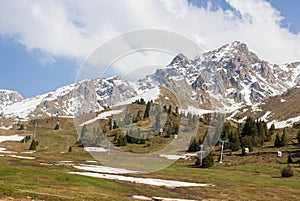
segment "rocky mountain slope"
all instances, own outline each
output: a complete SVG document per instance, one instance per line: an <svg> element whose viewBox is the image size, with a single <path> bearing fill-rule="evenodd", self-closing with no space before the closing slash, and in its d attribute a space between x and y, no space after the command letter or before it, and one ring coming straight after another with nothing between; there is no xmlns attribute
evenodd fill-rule
<svg viewBox="0 0 300 201"><path fill-rule="evenodd" d="M8 105L22 101L24 99L18 92L7 90L0 90L0 110L3 106L4 107Z"/></svg>
<svg viewBox="0 0 300 201"><path fill-rule="evenodd" d="M282 94L289 89L299 84L300 70L300 62L282 65L272 64L259 58L256 54L250 51L246 45L240 42L233 42L217 49L200 55L193 59L187 57L182 54L178 54L166 68L159 69L153 74L141 79L136 82L129 82L119 77L105 78L101 78L93 80L86 80L67 86L58 89L49 93L26 99L13 99L17 101L4 104L0 103L2 112L9 117L28 117L33 118L56 115L65 116L74 116L79 114L102 109L114 104L140 97L144 94L145 97L149 96L150 91L161 85L167 88L175 94L180 100L180 106L185 107L192 105L196 108L199 103L201 107L218 109L227 112L231 112L244 106L250 106L258 104L270 97ZM0 93L0 101L2 97Z"/></svg>
<svg viewBox="0 0 300 201"><path fill-rule="evenodd" d="M213 51L208 52L193 59L190 59L181 54L177 55L166 69L157 70L156 73L142 80L142 82L158 83L168 83L170 79L178 81L185 81L188 85L192 87L192 97L200 103L207 103L218 107L228 111L246 105L252 105L260 102L266 98L280 94L290 88L299 84L300 68L300 62L282 65L272 64L259 58L256 54L248 50L247 45L239 42L233 42ZM187 88L181 91L191 91L191 89ZM171 89L175 91L176 89Z"/></svg>

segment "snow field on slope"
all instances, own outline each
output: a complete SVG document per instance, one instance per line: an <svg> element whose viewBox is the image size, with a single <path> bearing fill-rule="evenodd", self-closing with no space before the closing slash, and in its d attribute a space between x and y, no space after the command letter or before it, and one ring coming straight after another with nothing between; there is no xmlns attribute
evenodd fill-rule
<svg viewBox="0 0 300 201"><path fill-rule="evenodd" d="M169 187L167 188L186 187L196 187L215 186L212 184L204 184L198 183L186 182L171 180L156 179L150 178L143 178L133 177L118 175L105 174L89 172L69 172L70 174L74 174L79 175L92 177L105 179L112 180L128 181L128 182L144 184L149 185L160 186Z"/></svg>

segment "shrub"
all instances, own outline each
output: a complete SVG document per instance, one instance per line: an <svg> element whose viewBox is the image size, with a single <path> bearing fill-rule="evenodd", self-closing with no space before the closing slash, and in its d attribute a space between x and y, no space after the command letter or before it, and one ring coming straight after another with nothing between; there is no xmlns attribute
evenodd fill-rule
<svg viewBox="0 0 300 201"><path fill-rule="evenodd" d="M288 177L292 177L294 174L292 168L290 166L286 166L288 167L283 168L281 172L282 176L283 177L287 178Z"/></svg>

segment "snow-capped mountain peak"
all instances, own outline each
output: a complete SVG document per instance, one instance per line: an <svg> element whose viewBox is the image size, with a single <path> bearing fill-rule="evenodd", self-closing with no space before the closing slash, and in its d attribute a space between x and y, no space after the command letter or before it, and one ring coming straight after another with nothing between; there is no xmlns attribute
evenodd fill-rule
<svg viewBox="0 0 300 201"><path fill-rule="evenodd" d="M21 95L14 103L12 98L5 98L13 102L0 104L5 115L9 116L32 117L40 117L53 115L74 116L83 111L88 112L102 109L114 104L133 99L141 94L160 85L165 87L177 94L184 99L183 103L189 103L188 99L201 104L211 105L215 104L220 108L231 110L246 105L251 105L259 103L269 97L275 96L300 83L300 62L281 65L274 64L260 59L257 55L249 50L246 44L236 41L200 55L193 59L187 57L181 53L176 56L166 68L161 69L157 69L155 73L147 76L135 82L129 82L120 77L102 78L91 80L86 80L60 88L52 92L31 98L22 100ZM2 96L0 91L0 102L5 95Z"/></svg>
<svg viewBox="0 0 300 201"><path fill-rule="evenodd" d="M23 99L22 95L15 91L1 89L0 92L0 107L3 106L9 105L23 100L24 98Z"/></svg>

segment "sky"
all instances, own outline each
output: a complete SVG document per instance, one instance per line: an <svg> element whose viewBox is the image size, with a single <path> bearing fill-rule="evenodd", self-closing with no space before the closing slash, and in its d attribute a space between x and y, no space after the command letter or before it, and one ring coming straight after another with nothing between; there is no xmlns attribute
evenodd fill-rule
<svg viewBox="0 0 300 201"><path fill-rule="evenodd" d="M147 29L161 29L178 33L196 42L205 52L237 40L243 42L262 59L279 64L300 61L300 15L298 11L300 7L300 1L296 0L178 0L156 0L152 1L142 0L137 1L133 0L89 0L85 1L79 0L25 0L21 1L15 0L0 0L0 89L6 89L18 91L25 97L29 97L48 92L62 86L76 82L80 67L96 48L113 38L134 30ZM129 58L119 65L130 66ZM160 61L160 65L167 65L166 58Z"/></svg>

